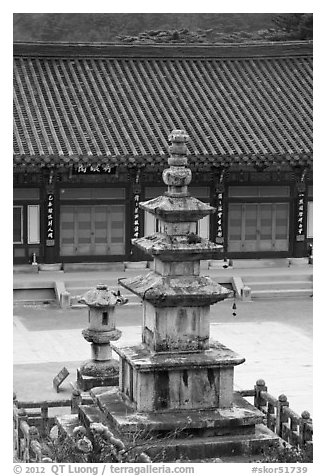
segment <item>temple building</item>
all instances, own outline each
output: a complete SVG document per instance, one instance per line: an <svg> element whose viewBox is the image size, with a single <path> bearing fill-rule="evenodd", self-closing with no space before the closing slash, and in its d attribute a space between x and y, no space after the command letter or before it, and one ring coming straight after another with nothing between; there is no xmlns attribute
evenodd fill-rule
<svg viewBox="0 0 326 476"><path fill-rule="evenodd" d="M132 245L132 239L153 234L159 226L156 216L140 208L139 203L164 194L165 190L161 177L169 156L168 134L174 129L185 129L189 133L188 162L192 172L190 195L215 208L215 212L199 220L196 233L223 247L223 256L229 258L258 258L305 257L312 239L312 41L229 45L143 45L14 43L14 180L13 251L14 263L30 263L34 253L38 263L98 262L148 260L152 257Z"/></svg>

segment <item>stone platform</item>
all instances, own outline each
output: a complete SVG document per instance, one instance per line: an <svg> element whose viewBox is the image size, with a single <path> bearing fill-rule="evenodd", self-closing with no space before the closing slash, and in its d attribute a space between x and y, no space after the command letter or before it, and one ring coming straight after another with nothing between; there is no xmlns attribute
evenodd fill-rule
<svg viewBox="0 0 326 476"><path fill-rule="evenodd" d="M254 433L256 424L262 423L263 419L263 414L246 400L239 393L234 392L232 405L228 408L215 408L203 410L166 411L140 412L133 408L124 400L118 387L103 387L92 389L90 394L109 423L110 427L114 427L118 432L126 435L134 433L138 433L142 432L153 435L171 432L175 432L185 435L191 434L199 436L209 436L226 435L234 433L243 434Z"/></svg>
<svg viewBox="0 0 326 476"><path fill-rule="evenodd" d="M151 414L140 414L125 406L115 388L94 388L91 393L94 400L94 405L79 405L79 415L67 415L56 419L61 430L70 437L75 427L81 424L87 428L93 423L102 423L110 428L116 437L123 439L127 448L141 445L142 449L151 457L152 461L167 462L173 462L179 459L186 461L199 461L222 457L235 457L241 455L253 456L261 453L262 449L279 444L279 438L262 423L262 414L235 391L234 396L234 403L232 408L217 411L173 412L169 415L156 412ZM174 423L171 427L171 417Z"/></svg>

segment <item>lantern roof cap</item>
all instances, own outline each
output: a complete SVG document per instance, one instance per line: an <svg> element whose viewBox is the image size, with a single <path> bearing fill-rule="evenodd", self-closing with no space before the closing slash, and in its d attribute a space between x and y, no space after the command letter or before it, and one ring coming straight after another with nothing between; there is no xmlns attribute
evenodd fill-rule
<svg viewBox="0 0 326 476"><path fill-rule="evenodd" d="M85 293L83 297L78 302L85 304L90 307L102 308L109 307L114 307L117 305L125 304L128 300L122 297L119 291L109 289L107 285L100 283L96 287L91 289Z"/></svg>

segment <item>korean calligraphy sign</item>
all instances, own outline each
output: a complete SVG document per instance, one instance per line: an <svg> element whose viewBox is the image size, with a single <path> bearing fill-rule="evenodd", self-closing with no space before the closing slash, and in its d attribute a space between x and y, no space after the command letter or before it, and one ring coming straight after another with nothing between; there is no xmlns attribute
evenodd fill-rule
<svg viewBox="0 0 326 476"><path fill-rule="evenodd" d="M304 238L304 207L305 199L304 201L305 193L303 192L299 192L298 197L297 219L297 241L302 241Z"/></svg>
<svg viewBox="0 0 326 476"><path fill-rule="evenodd" d="M217 194L217 226L216 239L216 243L222 244L224 242L223 223L223 193L220 189Z"/></svg>
<svg viewBox="0 0 326 476"><path fill-rule="evenodd" d="M134 229L133 236L134 238L138 238L139 236L139 201L140 197L139 193L135 193L134 196L134 225L133 223ZM138 192L138 191L139 190L135 191Z"/></svg>
<svg viewBox="0 0 326 476"><path fill-rule="evenodd" d="M78 174L97 174L101 173L110 174L114 174L116 171L117 166L111 167L110 165L106 164L100 165L102 164L94 164L89 165L79 164L79 165L75 167L74 172Z"/></svg>
<svg viewBox="0 0 326 476"><path fill-rule="evenodd" d="M47 196L47 204L46 211L47 215L46 228L46 246L54 246L55 242L54 227L54 194L50 192Z"/></svg>

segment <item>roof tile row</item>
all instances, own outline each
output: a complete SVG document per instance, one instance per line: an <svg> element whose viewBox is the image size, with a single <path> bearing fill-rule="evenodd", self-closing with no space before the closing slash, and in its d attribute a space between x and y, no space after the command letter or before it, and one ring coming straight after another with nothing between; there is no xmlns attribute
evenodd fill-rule
<svg viewBox="0 0 326 476"><path fill-rule="evenodd" d="M113 163L124 158L131 164L135 158L137 165L158 163L168 155L168 134L173 129L185 129L191 138L188 144L190 155L195 157L195 162L207 163L208 156L218 163L232 161L255 162L265 155L268 163L278 157L278 161L307 157L312 154L312 57L306 56L226 59L222 58L169 58L163 59L147 58L96 58L16 57L14 63L14 149L15 163L23 162L29 156L35 164L42 163L47 156L54 163L73 164L76 160L108 162Z"/></svg>

